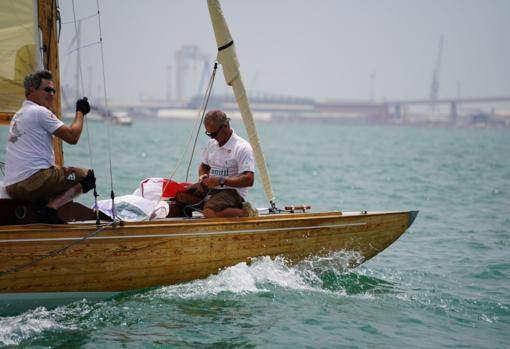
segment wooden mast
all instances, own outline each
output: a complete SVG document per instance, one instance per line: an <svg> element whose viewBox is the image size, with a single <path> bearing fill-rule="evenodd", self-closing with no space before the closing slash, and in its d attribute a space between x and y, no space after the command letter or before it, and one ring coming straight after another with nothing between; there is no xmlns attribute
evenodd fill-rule
<svg viewBox="0 0 510 349"><path fill-rule="evenodd" d="M52 112L60 119L62 119L61 110L61 100L60 77L58 46L58 36L57 19L59 15L57 8L56 0L38 0L38 17L39 27L42 37L42 51L44 67L52 72L56 91ZM62 142L58 137L53 137L55 160L55 164L60 166L63 165L63 151Z"/></svg>

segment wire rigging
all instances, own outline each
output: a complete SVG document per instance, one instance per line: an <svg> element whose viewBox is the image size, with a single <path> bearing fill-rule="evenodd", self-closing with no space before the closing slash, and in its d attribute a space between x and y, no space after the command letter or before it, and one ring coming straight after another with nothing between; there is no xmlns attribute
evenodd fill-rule
<svg viewBox="0 0 510 349"><path fill-rule="evenodd" d="M80 51L81 47L79 47L79 41L77 38L76 42L77 48L76 46L77 58L77 67L79 75L80 91L77 91L78 95L84 95L84 85L82 69L81 62L81 55ZM90 135L88 123L88 119L85 117L85 123L87 136L89 155L90 164L90 168L93 169L92 151ZM73 17L76 37L78 38L78 35L81 35L77 21L76 16L75 1L73 0L72 1Z"/></svg>
<svg viewBox="0 0 510 349"><path fill-rule="evenodd" d="M207 87L205 95L201 105L201 113L202 111L200 122L196 133L195 138L188 165L186 173L186 183L188 180L190 168L193 160L199 133L202 124L205 116L205 114L212 90L214 82L218 64L217 60L214 65L213 71Z"/></svg>
<svg viewBox="0 0 510 349"><path fill-rule="evenodd" d="M79 96L83 96L85 92L84 86L84 82L81 63L81 57L79 43L80 42L79 37L81 34L80 28L81 26L81 21L77 23L76 17L75 2L72 0L73 17L75 30L77 51L77 67L79 74L78 80L79 79L81 91L77 91ZM90 168L93 175L93 155L91 143L91 134L89 130L88 118L84 117L85 126L86 130L88 147L89 154ZM99 213L98 206L98 195L95 182L94 183L93 189L94 203L94 209L96 216L96 224L99 225L100 223Z"/></svg>
<svg viewBox="0 0 510 349"><path fill-rule="evenodd" d="M110 197L112 201L112 215L114 219L117 217L116 212L114 199L115 197L113 183L113 170L112 165L111 142L111 131L110 133L111 120L110 113L108 107L108 102L105 70L104 55L103 42L101 20L100 8L99 4L99 0L96 0L97 8L97 13L99 32L100 39L99 37L101 56L102 71L103 87L104 99L106 115L106 122L107 142L108 166L110 178Z"/></svg>
<svg viewBox="0 0 510 349"><path fill-rule="evenodd" d="M87 16L82 17L77 20L82 21L98 16L97 15L97 13L94 13ZM73 24L74 24L76 20L76 16L74 20L75 21L61 22L62 25ZM73 8L74 6L74 0L73 2Z"/></svg>
<svg viewBox="0 0 510 349"><path fill-rule="evenodd" d="M106 113L105 117L106 121L107 145L107 153L108 169L110 180L110 197L112 201L112 215L114 219L117 218L114 199L115 197L114 191L112 158L111 145L111 132L110 127L111 121L110 112L108 106L104 53L103 42L100 7L99 0L96 0L97 10L97 14L92 14L77 20L74 0L72 0L73 10L73 22L62 22L66 24L74 23L76 35L79 35L79 31L78 24L83 20L89 19L97 16L99 33L99 41L80 46L78 40L75 48L69 51L68 54L77 51L78 56L80 55L80 50L84 48L99 44L101 53L101 60L103 85L104 105ZM197 143L198 137L212 91L218 64L216 60L200 109L200 118L196 120L189 138L184 150L173 171L170 176L170 180L174 177L186 153L190 146L193 137L194 129L196 131L188 165L187 167L185 181L188 181L190 170L192 164ZM78 57L78 62L79 77L82 93L84 90L83 74L82 72L81 61ZM92 154L90 140L89 136L89 150L92 169ZM87 134L90 135L87 121L86 123ZM97 198L94 206L97 211Z"/></svg>
<svg viewBox="0 0 510 349"><path fill-rule="evenodd" d="M188 138L188 140L174 169L171 173L169 179L172 180L174 177L190 146L194 134L195 132L195 137L193 147L191 152L190 159L187 169L185 182L188 182L190 168L195 150L200 129L203 121L214 83L215 77L217 70L218 63L219 62L215 61L213 70L203 99L201 105L199 114L200 118L196 118L192 129ZM163 186L159 201L161 201L166 188L172 181L168 181ZM149 216L149 220L154 217L157 209L157 203L155 207Z"/></svg>
<svg viewBox="0 0 510 349"><path fill-rule="evenodd" d="M74 52L79 50L80 49L87 48L95 45L99 45L100 43L100 41L96 41L85 45L82 45L78 47L68 51L67 52L68 55Z"/></svg>
<svg viewBox="0 0 510 349"><path fill-rule="evenodd" d="M186 153L190 146L194 134L196 129L195 143L201 127L205 112L212 89L217 69L218 62L215 62L213 70L208 85L206 89L205 95L200 107L200 111L195 120L195 122L189 136L186 144L183 148L181 155L174 169L171 173L169 179L173 179L183 160ZM189 173L189 165L186 176L186 182L188 181ZM193 150L194 152L195 147L194 145ZM200 116L200 118L197 117Z"/></svg>

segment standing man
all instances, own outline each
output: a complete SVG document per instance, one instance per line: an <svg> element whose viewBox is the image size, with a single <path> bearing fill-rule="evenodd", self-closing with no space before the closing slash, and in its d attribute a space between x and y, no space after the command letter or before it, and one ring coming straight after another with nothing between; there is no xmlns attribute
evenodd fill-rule
<svg viewBox="0 0 510 349"><path fill-rule="evenodd" d="M223 111L213 110L207 113L204 120L204 126L207 134L211 139L204 150L202 162L199 168L199 180L209 191L210 197L205 201L203 213L206 218L223 217L244 217L257 215L257 211L251 208L250 204L245 201L248 189L254 182L254 169L255 165L252 147L247 141L240 137L230 128L229 119Z"/></svg>
<svg viewBox="0 0 510 349"><path fill-rule="evenodd" d="M6 149L6 158L4 183L7 192L12 198L23 201L42 202L46 204L37 212L41 223L59 224L63 223L57 215L57 210L65 204L83 192L87 192L95 186L95 178L92 170L81 168L55 166L54 161L53 142L53 135L70 144L77 144L81 134L85 115L91 110L86 97L78 100L76 104L76 112L74 120L70 126L66 125L51 112L56 91L53 84L51 71L44 70L34 72L25 78L24 83L26 100L20 109L11 120Z"/></svg>

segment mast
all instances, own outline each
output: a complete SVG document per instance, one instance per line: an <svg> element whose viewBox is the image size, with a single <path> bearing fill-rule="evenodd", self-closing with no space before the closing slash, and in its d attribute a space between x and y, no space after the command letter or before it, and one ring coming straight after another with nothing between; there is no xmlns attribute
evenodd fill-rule
<svg viewBox="0 0 510 349"><path fill-rule="evenodd" d="M218 48L218 61L222 65L226 83L233 88L233 91L241 113L244 124L248 135L249 141L253 149L257 166L259 170L262 182L266 196L271 204L271 208L275 209L275 200L267 168L260 144L246 92L241 76L239 68L239 64L236 53L235 46L218 0L208 0L208 6Z"/></svg>
<svg viewBox="0 0 510 349"><path fill-rule="evenodd" d="M58 54L58 40L57 21L59 17L56 0L38 0L38 15L39 27L42 38L42 51L44 67L52 72L54 85L56 90L52 111L57 117L61 119L61 100L60 77L60 72ZM63 152L62 141L57 137L53 137L55 160L55 164L60 166L63 165Z"/></svg>

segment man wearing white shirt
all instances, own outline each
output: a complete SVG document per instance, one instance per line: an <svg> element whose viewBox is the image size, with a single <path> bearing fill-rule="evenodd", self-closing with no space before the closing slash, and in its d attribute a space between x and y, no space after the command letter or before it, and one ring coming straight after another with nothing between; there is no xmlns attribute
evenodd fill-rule
<svg viewBox="0 0 510 349"><path fill-rule="evenodd" d="M206 218L223 217L243 217L256 215L256 211L247 203L246 198L249 187L253 186L255 162L252 147L247 141L237 135L230 126L229 119L223 111L213 110L207 113L204 120L204 125L207 135L211 138L203 153L202 163L199 168L199 182L209 190L209 197L204 204L203 213Z"/></svg>
<svg viewBox="0 0 510 349"><path fill-rule="evenodd" d="M77 101L75 119L69 127L60 121L50 109L53 105L56 91L52 79L52 73L46 70L32 73L26 77L24 83L26 99L21 108L14 116L11 121L6 149L6 159L4 184L7 192L12 198L22 201L45 202L38 212L39 220L43 223L62 223L57 214L57 210L78 195L87 192L95 186L95 178L92 170L74 167L63 167L54 165L53 135L70 144L77 144L81 134L85 115L91 110L86 97Z"/></svg>

